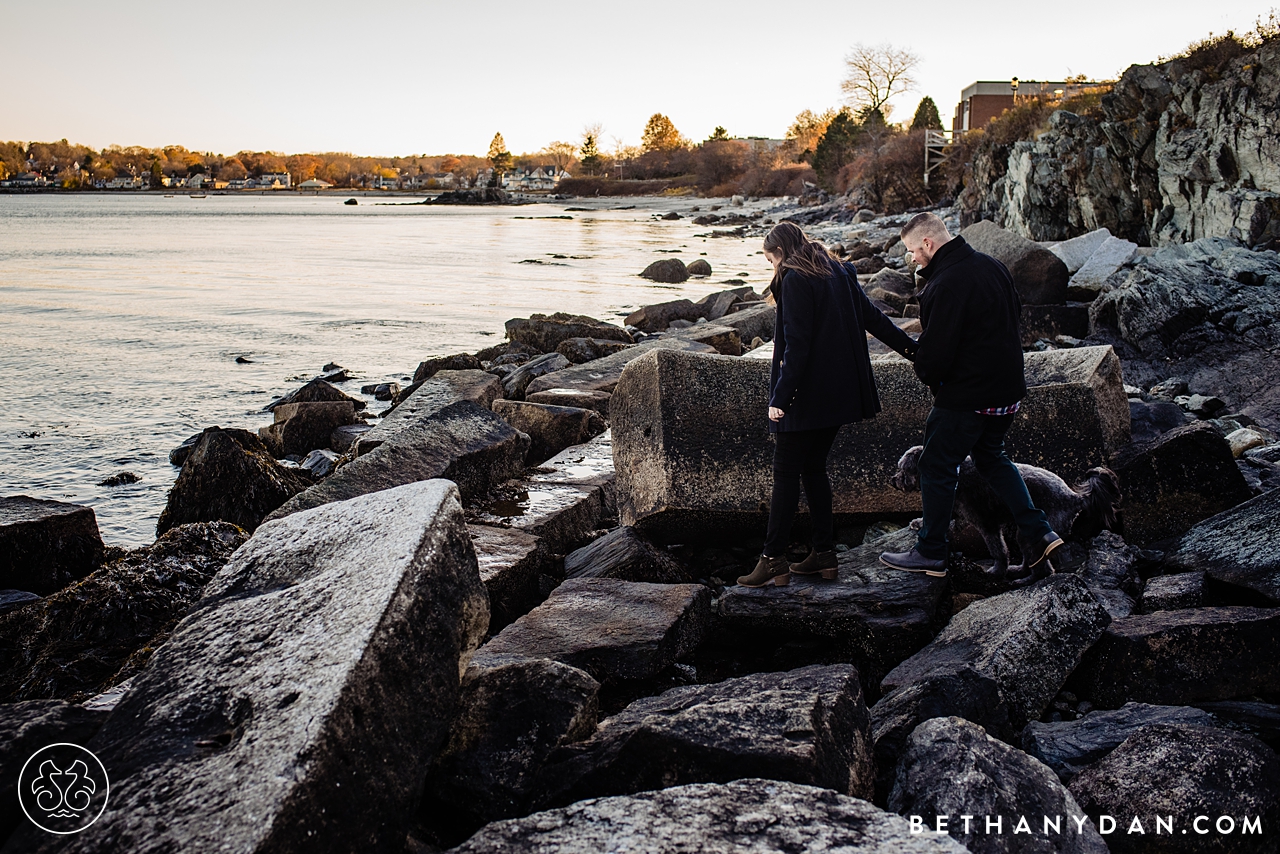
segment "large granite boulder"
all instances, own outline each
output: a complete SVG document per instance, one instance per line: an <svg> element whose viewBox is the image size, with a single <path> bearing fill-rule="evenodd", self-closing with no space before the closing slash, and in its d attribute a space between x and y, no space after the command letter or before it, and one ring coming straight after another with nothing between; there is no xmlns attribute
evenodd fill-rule
<svg viewBox="0 0 1280 854"><path fill-rule="evenodd" d="M111 797L98 821L85 833L56 840L30 826L17 831L7 850L93 852L126 849L137 852L224 850L248 852L384 850L403 847L424 769L444 741L458 696L460 676L486 628L487 604L454 484L434 480L330 505L262 526L209 585L202 600L155 655L88 746L111 772Z"/></svg>
<svg viewBox="0 0 1280 854"><path fill-rule="evenodd" d="M489 408L502 394L501 380L492 374L478 370L440 370L422 382L373 428L361 434L355 442L355 456L361 456L371 451L410 425L429 417L450 405L465 400L470 401L483 408Z"/></svg>
<svg viewBox="0 0 1280 854"><path fill-rule="evenodd" d="M561 388L583 391L612 393L627 365L637 358L655 349L666 349L705 353L717 352L714 346L683 335L675 335L647 339L638 345L593 361L559 370L553 375L534 379L525 390L526 396L555 388ZM716 328L724 331L717 323Z"/></svg>
<svg viewBox="0 0 1280 854"><path fill-rule="evenodd" d="M588 317L557 312L551 315L534 314L529 318L516 318L507 321L505 325L507 337L510 341L525 344L542 353L553 352L562 341L571 338L592 338L622 342L629 344L634 342L630 334L620 327Z"/></svg>
<svg viewBox="0 0 1280 854"><path fill-rule="evenodd" d="M307 509L429 479L444 478L455 482L464 500L483 495L494 485L502 482L523 470L529 440L492 412L469 400L461 400L411 421L373 450L344 465L326 479L295 496L267 518L276 519Z"/></svg>
<svg viewBox="0 0 1280 854"><path fill-rule="evenodd" d="M531 444L525 460L528 465L537 465L571 446L582 444L603 433L608 428L604 420L595 410L510 400L494 401L493 411L518 431L529 435Z"/></svg>
<svg viewBox="0 0 1280 854"><path fill-rule="evenodd" d="M1181 538L1166 557L1167 563L1174 569L1203 571L1211 578L1253 591L1273 603L1280 603L1280 489L1273 489L1198 524Z"/></svg>
<svg viewBox="0 0 1280 854"><path fill-rule="evenodd" d="M672 301L644 306L628 315L625 320L626 325L650 333L663 331L668 328L673 321L680 320L693 322L702 317L702 309L686 298Z"/></svg>
<svg viewBox="0 0 1280 854"><path fill-rule="evenodd" d="M1123 512L1125 535L1132 542L1145 545L1180 536L1197 523L1248 500L1252 494L1231 453L1230 447L1220 432L1207 422L1195 422L1172 430L1144 443L1135 443L1120 450L1111 465L1120 479L1124 502Z"/></svg>
<svg viewBox="0 0 1280 854"><path fill-rule="evenodd" d="M562 406L594 410L606 419L608 416L608 407L611 396L609 392L572 389L551 388L526 395L525 400L532 403L537 403L555 406Z"/></svg>
<svg viewBox="0 0 1280 854"><path fill-rule="evenodd" d="M1069 287L1077 299L1090 300L1107 289L1109 279L1132 261L1138 248L1137 244L1122 238L1108 237L1070 279Z"/></svg>
<svg viewBox="0 0 1280 854"><path fill-rule="evenodd" d="M419 363L412 377L412 383L417 384L431 378L441 371L455 371L478 370L482 367L480 359L474 355L464 353L449 356L433 357Z"/></svg>
<svg viewBox="0 0 1280 854"><path fill-rule="evenodd" d="M1108 854L1107 846L1078 803L1048 767L1019 750L989 736L983 728L958 717L940 717L923 722L911 733L898 764L887 808L906 817L919 816L928 832L944 831L974 854L1013 854L1030 850L1079 854ZM976 820L964 823L962 813Z"/></svg>
<svg viewBox="0 0 1280 854"><path fill-rule="evenodd" d="M688 542L729 526L759 526L771 496L773 447L767 429L768 362L660 350L640 355L626 367L610 401L621 520L669 542ZM1082 476L1089 468L1106 463L1114 450L1128 441L1128 405L1121 380L1119 360L1109 347L1090 347L1026 355L1029 392L1005 444L1014 460L1047 468L1070 480ZM842 427L828 460L837 513L878 516L919 511L919 494L896 491L890 481L902 452L919 442L932 400L905 359L876 359L873 364L883 410L876 418Z"/></svg>
<svg viewBox="0 0 1280 854"><path fill-rule="evenodd" d="M23 702L0 704L0 845L20 825L28 822L20 806L17 788L20 773L31 756L46 746L62 743L85 744L92 738L108 715L106 711L94 710L57 700L31 700Z"/></svg>
<svg viewBox="0 0 1280 854"><path fill-rule="evenodd" d="M338 402L349 401L355 410L363 410L367 405L364 400L350 396L322 378L316 378L302 386L276 399L265 407L263 411L272 411L279 406L297 403Z"/></svg>
<svg viewBox="0 0 1280 854"><path fill-rule="evenodd" d="M332 434L337 428L356 423L355 409L349 401L331 401L325 402L283 404L273 409L274 423L258 429L258 434L271 454L278 458L289 456L304 456L313 450L329 447Z"/></svg>
<svg viewBox="0 0 1280 854"><path fill-rule="evenodd" d="M1020 743L1023 750L1051 768L1064 783L1069 783L1080 771L1099 760L1141 729L1154 724L1186 724L1200 726L1213 726L1216 722L1211 714L1198 708L1182 706L1167 706L1130 702L1116 710L1095 710L1073 721L1048 722L1032 721L1023 730Z"/></svg>
<svg viewBox="0 0 1280 854"><path fill-rule="evenodd" d="M1205 573L1192 571L1152 577L1146 581L1138 605L1138 613L1150 614L1159 611L1199 608L1205 605Z"/></svg>
<svg viewBox="0 0 1280 854"><path fill-rule="evenodd" d="M691 580L688 571L667 551L651 543L633 528L624 526L618 528L565 556L564 569L566 578L611 578L619 580L659 583L685 583Z"/></svg>
<svg viewBox="0 0 1280 854"><path fill-rule="evenodd" d="M554 351L564 356L573 364L580 364L610 355L633 345L618 341L590 338L570 338L559 343Z"/></svg>
<svg viewBox="0 0 1280 854"><path fill-rule="evenodd" d="M528 814L532 797L537 794L536 777L547 758L557 747L589 737L597 727L599 683L580 669L544 658L497 657L469 667L462 680L458 711L451 723L448 738L429 769L423 798L422 823L447 845L459 842L488 822Z"/></svg>
<svg viewBox="0 0 1280 854"><path fill-rule="evenodd" d="M582 669L608 688L637 689L657 677L667 667L690 656L702 640L711 618L709 589L696 584L650 584L598 578L569 579L556 587L546 601L501 631L480 650L476 664L484 664L501 655L551 659Z"/></svg>
<svg viewBox="0 0 1280 854"><path fill-rule="evenodd" d="M73 581L89 574L101 560L104 547L97 525L95 512L91 507L18 495L0 498L0 588L24 590L43 595L57 591Z"/></svg>
<svg viewBox="0 0 1280 854"><path fill-rule="evenodd" d="M152 650L159 646L197 600L205 586L248 537L243 530L228 522L182 524L160 536L153 545L138 549L92 573L79 583L0 617L0 701L55 698L83 700L129 677L144 665Z"/></svg>
<svg viewBox="0 0 1280 854"><path fill-rule="evenodd" d="M1103 244L1113 236L1107 228L1103 227L1064 241L1060 241L1046 247L1051 252L1059 257L1065 264L1070 274L1076 273Z"/></svg>
<svg viewBox="0 0 1280 854"><path fill-rule="evenodd" d="M1132 269L1113 278L1116 287L1099 297L1090 308L1094 339L1124 342L1126 381L1146 387L1169 377L1181 377L1192 390L1217 396L1229 407L1228 411L1248 415L1269 430L1280 430L1280 386L1272 380L1280 371L1280 325L1273 321L1280 313L1280 256L1271 251L1251 252L1229 239L1214 238L1158 248L1153 255L1135 260ZM1280 205L1271 222L1280 225Z"/></svg>
<svg viewBox="0 0 1280 854"><path fill-rule="evenodd" d="M553 559L538 537L516 530L485 525L470 525L469 529L476 555L481 579L488 593L490 608L489 632L496 633L534 608L541 600L539 579L542 574L550 570Z"/></svg>
<svg viewBox="0 0 1280 854"><path fill-rule="evenodd" d="M983 726L995 736L1011 742L1027 723L1041 717L1086 652L1102 634L1110 618L1079 579L1069 575L1057 575L1034 586L976 601L960 611L930 644L892 670L882 681L883 698L871 708L879 793L888 790L895 762L911 733L924 719L956 715Z"/></svg>
<svg viewBox="0 0 1280 854"><path fill-rule="evenodd" d="M692 784L631 795L589 800L522 818L490 824L460 846L450 850L452 854L467 854L556 852L560 854L599 854L606 851L639 851L666 854L693 851L744 854L773 854L779 851L801 851L810 854L944 854L960 854L966 850L948 837L913 832L907 821L861 800L820 788L772 780L748 779L725 784Z"/></svg>
<svg viewBox="0 0 1280 854"><path fill-rule="evenodd" d="M676 284L684 282L689 278L690 274L685 264L679 258L663 258L651 263L639 275L656 282L671 284Z"/></svg>
<svg viewBox="0 0 1280 854"><path fill-rule="evenodd" d="M587 443L570 447L528 472L524 479L511 481L495 491L497 498L481 502L472 510L473 522L512 529L540 538L546 550L557 555L567 554L592 539L604 520L616 514L611 432L606 432Z"/></svg>
<svg viewBox="0 0 1280 854"><path fill-rule="evenodd" d="M530 384L535 380L560 371L571 366L571 361L557 351L536 357L521 365L511 372L502 380L503 396L510 400L522 400Z"/></svg>
<svg viewBox="0 0 1280 854"><path fill-rule="evenodd" d="M1108 840L1112 852L1237 852L1245 854L1275 851L1277 827L1280 823L1280 762L1274 752L1255 738L1218 728L1161 724L1143 728L1094 765L1082 771L1071 782L1070 789L1084 811L1094 817L1107 816L1114 821Z"/></svg>
<svg viewBox="0 0 1280 854"><path fill-rule="evenodd" d="M157 535L162 535L176 526L195 522L226 521L252 532L268 516L310 485L310 478L300 471L284 467L277 462L257 435L246 430L231 428L210 427L206 429L185 462L168 496L166 506L158 518Z"/></svg>
<svg viewBox="0 0 1280 854"><path fill-rule="evenodd" d="M790 587L753 589L737 586L727 587L716 603L718 639L741 650L736 657L745 658L758 649L779 648L802 639L815 639L825 658L853 662L863 678L867 695L874 700L880 696L879 681L891 670L930 642L944 616L940 608L947 586L946 581L891 569L878 561L880 552L909 549L914 543L916 532L906 528L886 538L838 554L838 582L807 581L793 575Z"/></svg>
<svg viewBox="0 0 1280 854"><path fill-rule="evenodd" d="M589 739L560 748L550 756L540 775L538 806L562 806L585 798L624 794L700 782L727 782L745 777L759 777L818 786L856 797L870 798L873 778L869 719L856 670L848 665L811 666L784 673L755 674L712 684L675 687L658 696L641 699L606 720Z"/></svg>
<svg viewBox="0 0 1280 854"><path fill-rule="evenodd" d="M1235 606L1162 611L1114 620L1082 661L1070 683L1076 693L1102 708L1117 708L1130 701L1180 706L1197 701L1223 700L1280 690L1280 659L1258 652L1280 648L1280 610Z"/></svg>
<svg viewBox="0 0 1280 854"><path fill-rule="evenodd" d="M975 250L991 256L1002 262L1009 271L1022 302L1028 305L1065 304L1069 275L1067 267L1058 256L1036 243L1017 233L1003 229L991 221L979 221L962 230L960 234Z"/></svg>
<svg viewBox="0 0 1280 854"><path fill-rule="evenodd" d="M748 344L756 338L768 340L773 338L776 320L776 306L765 302L759 302L720 317L715 321L717 326L724 326L737 330L744 344Z"/></svg>

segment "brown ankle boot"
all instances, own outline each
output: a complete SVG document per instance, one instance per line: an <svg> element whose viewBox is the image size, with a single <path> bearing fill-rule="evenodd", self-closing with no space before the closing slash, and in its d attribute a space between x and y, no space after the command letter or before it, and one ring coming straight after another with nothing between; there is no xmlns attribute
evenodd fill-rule
<svg viewBox="0 0 1280 854"><path fill-rule="evenodd" d="M758 588L770 585L781 587L789 585L789 562L785 556L773 557L762 555L751 574L737 578L738 585L753 588Z"/></svg>
<svg viewBox="0 0 1280 854"><path fill-rule="evenodd" d="M835 580L838 576L838 563L835 551L816 552L811 550L809 554L802 562L790 565L790 574L805 576L819 576L825 580Z"/></svg>

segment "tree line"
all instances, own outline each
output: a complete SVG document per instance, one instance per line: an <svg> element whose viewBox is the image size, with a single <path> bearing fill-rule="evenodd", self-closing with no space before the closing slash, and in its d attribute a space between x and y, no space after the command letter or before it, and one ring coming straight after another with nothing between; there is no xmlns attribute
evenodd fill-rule
<svg viewBox="0 0 1280 854"><path fill-rule="evenodd" d="M497 184L511 170L551 167L574 175L562 189L576 194L650 192L656 188L714 195L803 195L819 187L831 193L852 193L860 203L882 210L904 209L932 202L923 183L924 131L943 128L934 100L923 98L910 122L890 124L891 99L914 88L913 72L919 61L910 51L888 45L858 45L846 56L845 105L816 112L807 109L798 114L782 139L735 138L722 126L697 143L682 134L666 114L654 113L643 128L639 146L606 135L599 124L586 127L575 141L555 140L536 152L513 155L500 134L495 134L486 156L456 155L416 155L382 158L339 153L293 154L241 151L229 156L174 146L155 148L111 146L100 151L67 142L0 143L0 179L32 170L63 187L76 188L119 177L141 178L154 186L198 174L229 181L288 171L295 185L314 177L340 188L364 188L379 179L430 178L451 174L453 185Z"/></svg>

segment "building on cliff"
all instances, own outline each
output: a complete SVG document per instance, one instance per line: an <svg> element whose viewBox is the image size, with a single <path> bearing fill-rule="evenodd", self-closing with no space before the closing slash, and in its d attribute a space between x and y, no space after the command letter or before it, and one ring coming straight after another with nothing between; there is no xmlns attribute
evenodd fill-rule
<svg viewBox="0 0 1280 854"><path fill-rule="evenodd" d="M1077 83L1030 81L1019 81L1017 77L1003 81L977 81L964 88L953 117L952 131L960 131L981 128L1008 109L1013 108L1018 98L1035 97L1058 101L1077 93L1083 86Z"/></svg>

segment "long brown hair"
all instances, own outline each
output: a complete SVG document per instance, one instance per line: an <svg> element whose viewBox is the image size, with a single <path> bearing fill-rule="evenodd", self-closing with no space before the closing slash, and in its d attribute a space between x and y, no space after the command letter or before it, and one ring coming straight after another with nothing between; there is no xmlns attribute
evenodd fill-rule
<svg viewBox="0 0 1280 854"><path fill-rule="evenodd" d="M774 226L764 240L763 248L770 253L783 256L769 288L777 295L785 269L792 269L805 276L823 279L830 277L833 272L830 255L822 244L810 238L796 225L790 222L781 222Z"/></svg>

